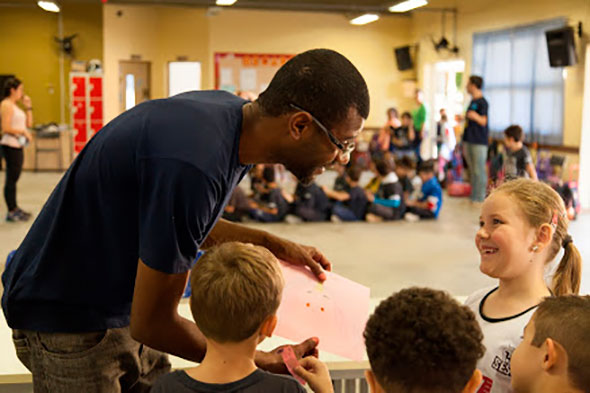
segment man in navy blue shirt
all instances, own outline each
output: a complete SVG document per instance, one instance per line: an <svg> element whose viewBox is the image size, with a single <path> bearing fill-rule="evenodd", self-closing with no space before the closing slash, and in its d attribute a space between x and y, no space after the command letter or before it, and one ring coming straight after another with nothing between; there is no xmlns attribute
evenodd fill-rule
<svg viewBox="0 0 590 393"><path fill-rule="evenodd" d="M335 161L346 164L369 111L369 98L366 83L352 63L334 51L320 49L306 52L291 59L277 72L266 91L253 103L220 91L189 92L167 99L148 101L124 113L105 126L86 146L58 184L3 274L2 306L20 359L32 372L35 392L87 392L146 391L156 376L168 371L169 363L163 352L200 362L205 350L205 339L194 323L179 316L177 309L196 251L229 241L240 241L265 246L279 258L297 265L308 266L321 281L332 265L317 249L297 244L268 233L218 219L234 188L255 163L281 163L306 184ZM283 359L275 352L257 352L256 365L270 371L284 371ZM293 347L298 356L314 352L318 341L311 339Z"/></svg>
<svg viewBox="0 0 590 393"><path fill-rule="evenodd" d="M482 77L471 75L467 87L467 91L472 97L465 116L466 120L466 125L463 136L464 152L468 167L472 189L471 198L472 202L484 202L487 186L487 170L486 166L488 143L488 104L482 94L483 82Z"/></svg>

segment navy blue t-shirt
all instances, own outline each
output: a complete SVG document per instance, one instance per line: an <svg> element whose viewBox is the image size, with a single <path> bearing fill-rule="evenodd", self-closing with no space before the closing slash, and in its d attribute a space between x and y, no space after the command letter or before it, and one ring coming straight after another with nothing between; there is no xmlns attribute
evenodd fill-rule
<svg viewBox="0 0 590 393"><path fill-rule="evenodd" d="M489 122L484 126L482 126L476 122L466 118L466 126L464 132L463 141L474 144L488 145L488 126ZM482 116L488 116L488 104L484 97L472 100L469 105L467 111L472 110Z"/></svg>
<svg viewBox="0 0 590 393"><path fill-rule="evenodd" d="M240 164L238 154L242 120L242 106L247 102L228 93L215 91L186 93L167 99L148 101L122 114L105 126L85 147L54 190L2 276L3 287L2 306L9 326L13 328L52 332L81 332L128 326L138 259L153 269L170 274L188 271L200 246L220 216L234 188L251 167Z"/></svg>

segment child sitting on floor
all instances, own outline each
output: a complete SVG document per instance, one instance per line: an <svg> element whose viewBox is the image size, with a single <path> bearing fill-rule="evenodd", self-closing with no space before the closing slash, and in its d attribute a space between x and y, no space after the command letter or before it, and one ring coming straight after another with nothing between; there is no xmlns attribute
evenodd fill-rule
<svg viewBox="0 0 590 393"><path fill-rule="evenodd" d="M403 189L395 172L392 171L388 161L381 160L375 163L380 180L380 185L378 191L374 194L366 192L367 197L371 204L368 209L368 213L366 217L367 221L372 222L377 222L385 220L398 220L402 218L405 208L405 204L403 200Z"/></svg>
<svg viewBox="0 0 590 393"><path fill-rule="evenodd" d="M359 182L362 171L360 167L352 166L346 169L346 179L348 186L348 192L343 191L337 192L339 193L332 192L331 195L337 201L332 208L332 214L340 220L345 221L355 221L364 220L365 215L368 202L365 192L359 185Z"/></svg>
<svg viewBox="0 0 590 393"><path fill-rule="evenodd" d="M297 185L295 192L294 213L304 221L311 222L325 221L329 219L331 204L325 192L314 182L307 186L299 182Z"/></svg>
<svg viewBox="0 0 590 393"><path fill-rule="evenodd" d="M257 203L252 200L251 205L252 209L251 213L251 217L256 220L262 222L278 222L282 221L289 211L289 203L292 202L292 197L285 193L278 185L275 180L276 173L274 166L266 166L263 171L263 178L265 185L265 187L268 191L268 202L266 205Z"/></svg>
<svg viewBox="0 0 590 393"><path fill-rule="evenodd" d="M411 221L416 221L422 219L437 219L442 205L442 190L435 175L435 165L433 160L428 160L420 163L417 170L418 175L422 181L421 194L417 201L407 201L406 220Z"/></svg>

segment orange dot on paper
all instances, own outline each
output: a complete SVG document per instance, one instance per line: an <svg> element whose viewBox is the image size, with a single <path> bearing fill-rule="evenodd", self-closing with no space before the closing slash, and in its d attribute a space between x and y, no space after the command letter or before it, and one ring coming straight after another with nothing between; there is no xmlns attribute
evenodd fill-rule
<svg viewBox="0 0 590 393"><path fill-rule="evenodd" d="M324 307L321 307L321 310L322 312L325 311Z"/></svg>
<svg viewBox="0 0 590 393"><path fill-rule="evenodd" d="M310 303L306 303L306 306L309 307L310 307Z"/></svg>

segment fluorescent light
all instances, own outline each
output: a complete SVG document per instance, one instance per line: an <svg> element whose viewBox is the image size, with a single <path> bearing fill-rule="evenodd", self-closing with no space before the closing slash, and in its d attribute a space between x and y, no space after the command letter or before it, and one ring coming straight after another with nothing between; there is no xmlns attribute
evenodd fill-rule
<svg viewBox="0 0 590 393"><path fill-rule="evenodd" d="M38 1L37 3L39 7L46 11L53 12L60 12L60 8L59 7L55 2L51 1Z"/></svg>
<svg viewBox="0 0 590 393"><path fill-rule="evenodd" d="M230 6L234 4L237 0L216 0L216 5L221 6Z"/></svg>
<svg viewBox="0 0 590 393"><path fill-rule="evenodd" d="M389 10L391 12L406 12L413 9L424 6L428 4L428 0L407 0L390 7Z"/></svg>
<svg viewBox="0 0 590 393"><path fill-rule="evenodd" d="M351 24L356 25L362 25L370 23L375 21L379 19L379 15L375 14L366 14L359 16L351 20L350 21Z"/></svg>

